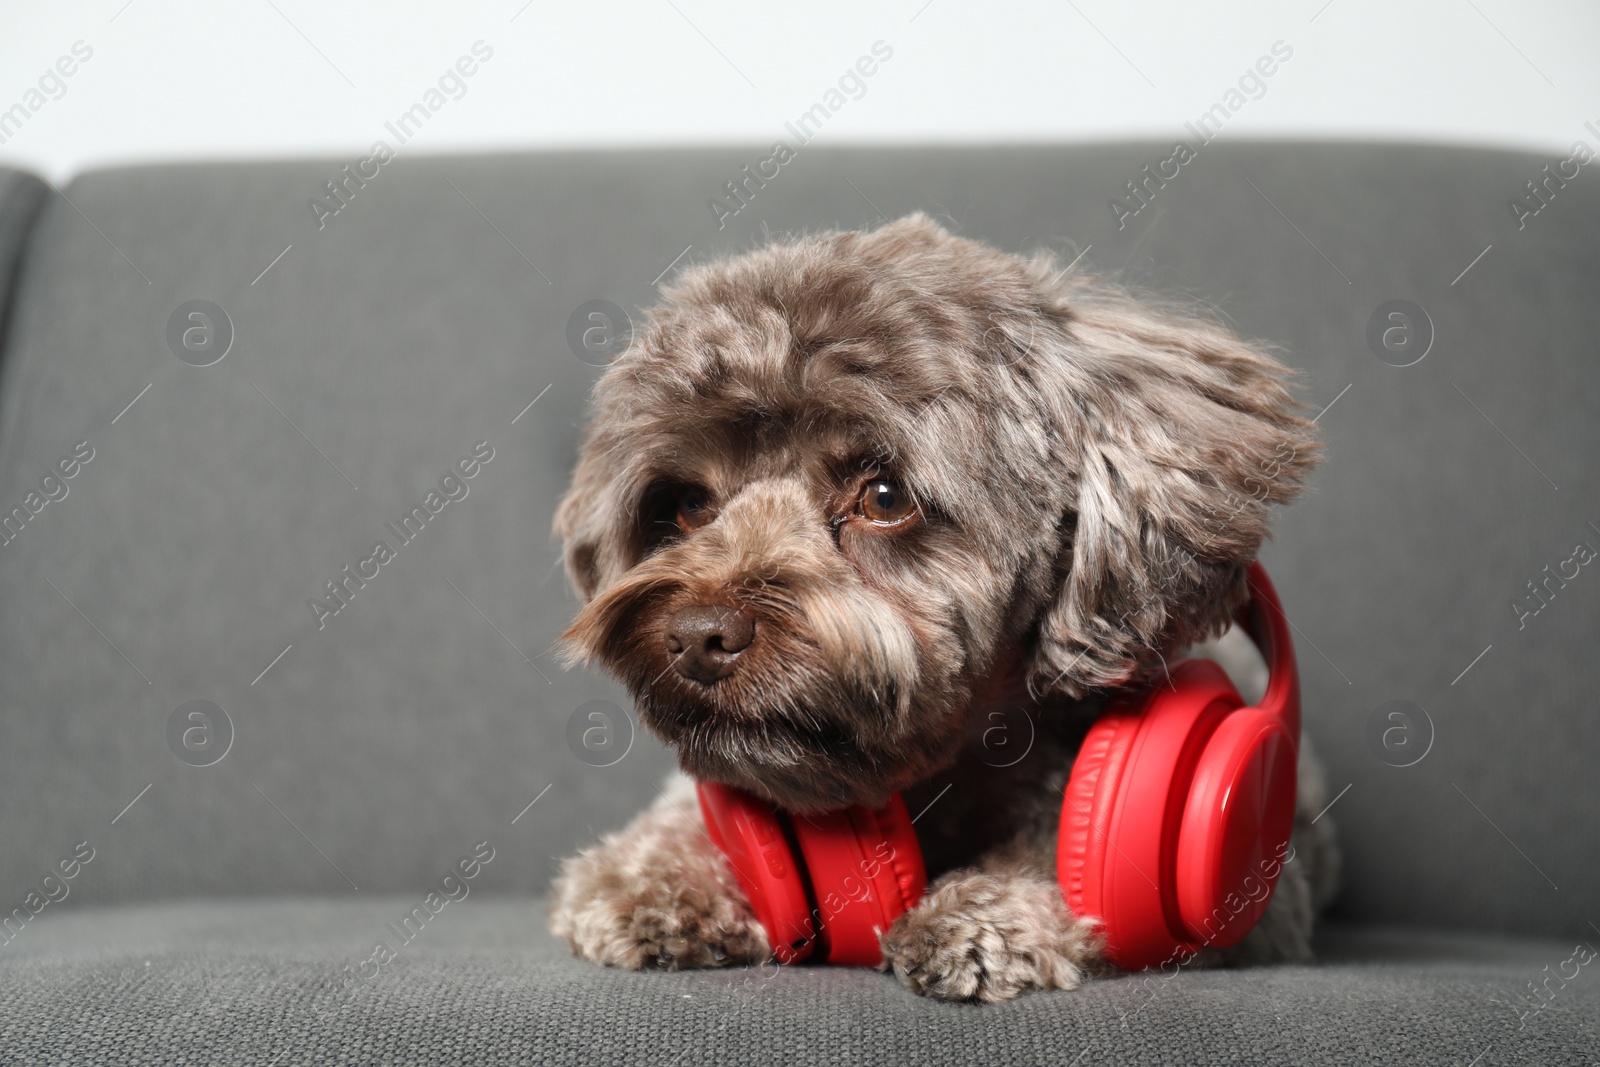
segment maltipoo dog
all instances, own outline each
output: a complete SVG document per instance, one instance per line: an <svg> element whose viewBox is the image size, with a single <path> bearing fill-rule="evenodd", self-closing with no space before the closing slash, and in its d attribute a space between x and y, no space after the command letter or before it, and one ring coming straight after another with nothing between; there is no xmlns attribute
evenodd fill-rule
<svg viewBox="0 0 1600 1067"><path fill-rule="evenodd" d="M585 605L563 637L571 660L599 663L629 687L641 721L675 751L683 771L634 822L567 861L556 885L551 927L583 958L616 967L710 967L766 961L772 949L724 856L708 838L689 778L730 784L800 814L905 796L931 881L924 898L880 935L885 965L918 994L993 1002L1035 989L1068 989L1107 969L1093 919L1070 913L1056 879L1055 855L1064 784L1084 732L1117 688L1160 684L1175 657L1227 630L1275 505L1293 499L1317 458L1317 439L1268 350L1195 313L1148 301L1042 254L1027 260L954 235L918 213L869 232L826 232L687 271L598 383L574 478L554 517L568 575ZM1223 962L1307 959L1313 915L1331 893L1337 861L1317 772L1303 749L1294 848L1264 919L1237 948L1202 955ZM998 760L988 749L997 721L1025 721L1012 735L1027 754Z"/></svg>

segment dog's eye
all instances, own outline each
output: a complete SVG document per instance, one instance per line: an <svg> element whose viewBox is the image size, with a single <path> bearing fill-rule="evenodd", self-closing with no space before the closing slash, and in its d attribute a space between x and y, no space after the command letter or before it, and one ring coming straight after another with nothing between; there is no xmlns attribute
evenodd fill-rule
<svg viewBox="0 0 1600 1067"><path fill-rule="evenodd" d="M892 480L881 478L869 480L864 486L857 506L859 514L873 523L883 525L893 525L904 521L914 513L915 505L910 495Z"/></svg>
<svg viewBox="0 0 1600 1067"><path fill-rule="evenodd" d="M682 491L678 498L674 520L682 532L689 533L707 524L712 517L704 494L700 489L689 488Z"/></svg>

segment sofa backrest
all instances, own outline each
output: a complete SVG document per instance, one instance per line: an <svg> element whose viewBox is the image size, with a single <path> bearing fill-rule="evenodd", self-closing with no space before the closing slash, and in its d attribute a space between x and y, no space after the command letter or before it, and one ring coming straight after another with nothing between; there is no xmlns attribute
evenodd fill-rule
<svg viewBox="0 0 1600 1067"><path fill-rule="evenodd" d="M42 208L47 189L44 182L30 174L0 167L0 336L2 336L14 286L15 272L32 226Z"/></svg>
<svg viewBox="0 0 1600 1067"><path fill-rule="evenodd" d="M1281 345L1328 437L1327 460L1264 554L1297 630L1308 726L1325 756L1348 863L1342 911L1362 920L1576 934L1600 900L1597 610L1600 536L1600 300L1600 178L1571 160L1463 149L1291 144L1204 145L1181 163L1173 146L848 150L802 146L780 166L766 147L427 159L407 153L313 162L149 167L87 174L46 202L25 251L0 367L0 769L0 903L9 908L85 840L97 856L71 884L86 902L217 894L410 891L490 839L497 891L543 892L556 860L649 803L671 759L642 732L626 743L625 694L596 673L560 671L548 653L575 607L547 532L604 350L607 303L636 316L675 269L757 243L763 232L859 226L921 208L963 233L1018 251L1043 245L1144 285L1213 302L1243 334Z"/></svg>

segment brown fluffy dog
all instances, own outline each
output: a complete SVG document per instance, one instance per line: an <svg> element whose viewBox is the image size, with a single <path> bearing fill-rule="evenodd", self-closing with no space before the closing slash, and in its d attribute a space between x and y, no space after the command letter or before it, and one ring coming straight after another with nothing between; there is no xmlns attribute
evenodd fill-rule
<svg viewBox="0 0 1600 1067"><path fill-rule="evenodd" d="M913 813L934 804L917 826L932 884L924 901L882 934L886 962L911 989L946 999L999 1000L1035 988L1070 988L1098 967L1094 924L1068 913L1053 874L1057 819L1074 752L1110 686L1155 684L1183 648L1220 634L1246 593L1243 571L1266 535L1269 506L1292 499L1317 456L1314 426L1300 415L1276 360L1209 320L1137 300L1100 279L963 240L917 214L870 232L828 232L688 271L633 344L601 377L575 477L554 518L569 577L586 604L564 637L573 660L598 661L630 687L642 722L674 749L686 774L739 786L799 813L881 801L898 789ZM614 966L713 966L766 960L770 948L681 777L631 825L565 863L551 923L582 957ZM1307 958L1312 915L1333 880L1329 825L1306 822L1320 804L1320 775L1304 766L1295 850L1264 923L1228 959ZM1004 721L1013 749L996 759L994 726Z"/></svg>

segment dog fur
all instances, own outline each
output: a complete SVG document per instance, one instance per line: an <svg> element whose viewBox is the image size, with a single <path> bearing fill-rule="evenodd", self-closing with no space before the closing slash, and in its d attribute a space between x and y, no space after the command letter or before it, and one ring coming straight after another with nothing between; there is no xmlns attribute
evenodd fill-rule
<svg viewBox="0 0 1600 1067"><path fill-rule="evenodd" d="M685 775L737 785L798 813L881 802L899 790L914 813L931 883L923 901L881 934L886 966L914 991L943 999L996 1001L1037 989L1068 989L1106 970L1093 920L1068 913L1053 872L1062 790L1082 736L1115 687L1160 685L1177 655L1223 634L1247 591L1243 574L1267 533L1270 507L1293 499L1318 457L1318 443L1272 354L1197 312L1144 298L1041 254L1028 260L953 235L919 213L868 232L822 232L687 271L598 384L576 471L554 517L568 576L585 605L563 637L569 660L599 663L630 687L642 722L675 750ZM699 967L762 962L772 950L725 862L707 837L688 777L678 776L634 823L567 861L556 884L551 927L583 958L618 967ZM1309 959L1312 916L1331 893L1338 865L1329 820L1309 821L1327 800L1304 744L1294 851L1262 924L1236 949L1201 954L1211 963ZM754 636L719 681L688 676L667 644L677 611L696 604L728 605L753 619ZM884 526L852 507L878 478L915 503L906 521ZM997 715L1029 728L1025 756L1013 762L987 752Z"/></svg>

